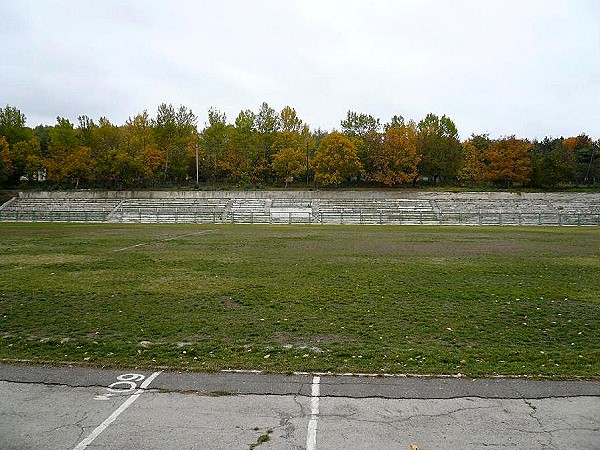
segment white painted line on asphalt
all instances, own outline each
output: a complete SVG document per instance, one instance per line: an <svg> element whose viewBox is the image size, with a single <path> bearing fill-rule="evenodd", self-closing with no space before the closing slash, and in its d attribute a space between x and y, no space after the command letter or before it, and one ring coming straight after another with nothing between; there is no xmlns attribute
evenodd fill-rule
<svg viewBox="0 0 600 450"><path fill-rule="evenodd" d="M73 450L84 450L110 425L117 419L119 415L125 411L144 391L150 384L162 371L160 372L155 372L151 375L141 384L139 389L132 395L103 422L93 430L91 434L79 443Z"/></svg>
<svg viewBox="0 0 600 450"><path fill-rule="evenodd" d="M306 446L306 450L316 450L317 422L318 422L319 410L320 384L320 376L314 376L313 378L311 396L311 414L308 426L308 430Z"/></svg>

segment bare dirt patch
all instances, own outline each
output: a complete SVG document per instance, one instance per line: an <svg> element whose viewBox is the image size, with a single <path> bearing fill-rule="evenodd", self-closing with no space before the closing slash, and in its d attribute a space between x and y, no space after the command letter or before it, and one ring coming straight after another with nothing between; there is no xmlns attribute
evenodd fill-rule
<svg viewBox="0 0 600 450"><path fill-rule="evenodd" d="M236 302L235 301L231 296L224 296L220 297L220 299L227 307L233 309L237 309L244 308L244 305L241 304Z"/></svg>
<svg viewBox="0 0 600 450"><path fill-rule="evenodd" d="M17 255L3 255L1 264L4 265L29 266L42 266L47 265L68 264L89 262L91 259L89 255L79 255L58 253L56 254L34 255L19 254Z"/></svg>

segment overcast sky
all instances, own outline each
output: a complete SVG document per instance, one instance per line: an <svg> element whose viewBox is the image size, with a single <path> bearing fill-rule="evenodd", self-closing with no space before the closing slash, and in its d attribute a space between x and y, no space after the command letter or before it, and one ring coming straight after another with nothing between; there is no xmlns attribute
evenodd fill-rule
<svg viewBox="0 0 600 450"><path fill-rule="evenodd" d="M207 109L212 106L226 113L231 123L242 109L257 111L263 100L278 111L289 104L311 128L338 129L348 110L371 114L386 123L395 113L418 121L428 113L447 114L456 124L463 139L474 133L488 133L493 137L515 134L527 138L570 136L584 132L595 139L600 138L600 2L596 0L471 0L329 1L325 0L205 1L103 1L0 0L0 105L16 106L28 117L28 125L54 124L58 115L76 122L78 115L109 118L113 123L123 124L128 118L146 109L154 117L159 103L183 104L195 112L201 129L207 119Z"/></svg>

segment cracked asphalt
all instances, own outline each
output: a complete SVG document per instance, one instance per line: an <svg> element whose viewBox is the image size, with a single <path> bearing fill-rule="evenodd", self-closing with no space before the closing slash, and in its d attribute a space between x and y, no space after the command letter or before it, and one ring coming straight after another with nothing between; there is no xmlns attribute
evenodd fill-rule
<svg viewBox="0 0 600 450"><path fill-rule="evenodd" d="M600 381L535 381L519 379L483 379L320 376L304 374L286 376L245 373L161 373L152 378L151 372L132 369L116 371L71 367L48 367L0 365L0 449L297 449L410 449L413 444L421 450L503 448L600 450ZM311 421L316 432L314 441L309 438Z"/></svg>

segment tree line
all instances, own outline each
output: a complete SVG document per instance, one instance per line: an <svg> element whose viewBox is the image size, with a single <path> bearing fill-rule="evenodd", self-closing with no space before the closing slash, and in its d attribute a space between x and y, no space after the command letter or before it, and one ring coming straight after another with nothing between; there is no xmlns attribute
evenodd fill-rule
<svg viewBox="0 0 600 450"><path fill-rule="evenodd" d="M418 122L396 115L384 124L372 115L350 111L341 122L339 131L312 130L289 105L278 112L264 102L257 111L242 110L231 124L224 113L214 108L209 109L207 122L199 129L197 116L187 107L160 104L153 118L145 111L129 118L123 125L115 125L103 116L97 122L87 116L80 116L76 124L60 116L53 126L26 127L26 117L18 108L8 105L0 110L0 187L99 188L111 189L194 186L199 183L248 187L301 185L318 186L372 186L393 187L422 185L556 188L597 184L600 173L600 164L596 163L600 140L594 142L587 134L531 141L511 136L491 140L487 134L472 135L461 143L456 125L449 117L430 114Z"/></svg>

